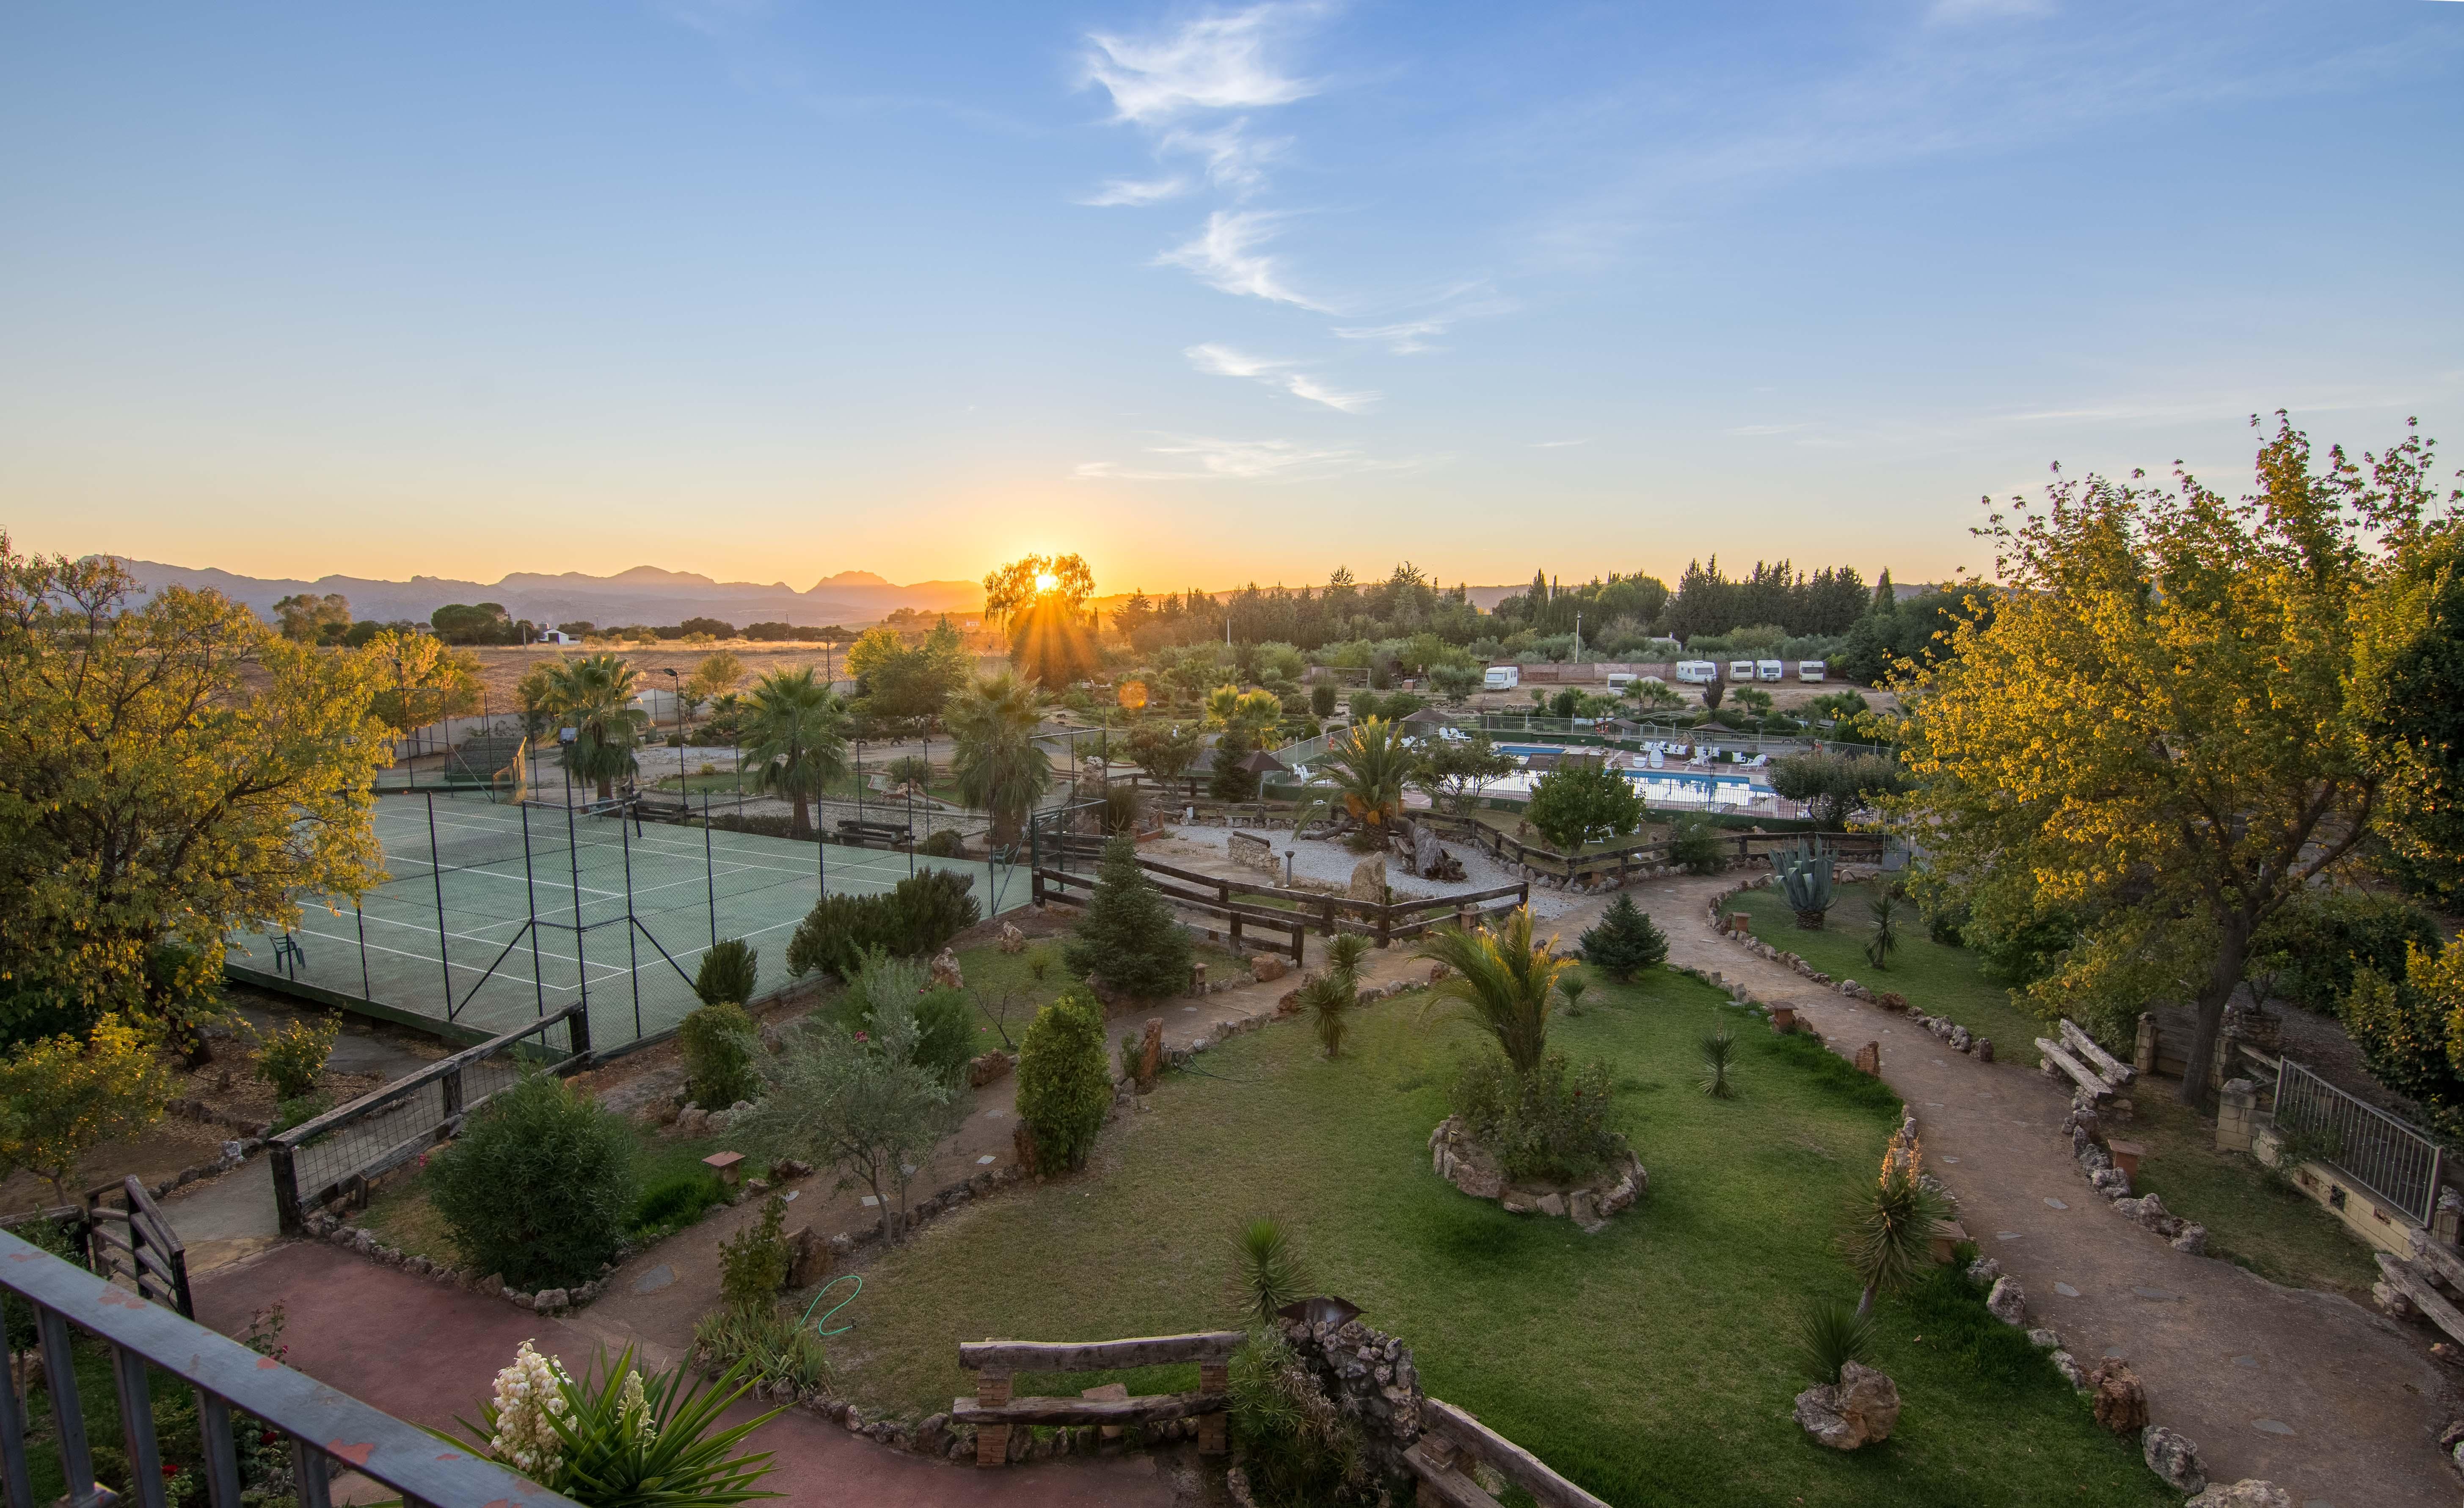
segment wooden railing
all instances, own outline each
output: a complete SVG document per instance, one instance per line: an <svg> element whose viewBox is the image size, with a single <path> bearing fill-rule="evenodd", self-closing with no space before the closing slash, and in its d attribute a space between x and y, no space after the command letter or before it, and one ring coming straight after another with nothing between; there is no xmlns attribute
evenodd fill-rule
<svg viewBox="0 0 2464 1508"><path fill-rule="evenodd" d="M456 1135L468 1114L514 1077L514 1070L498 1060L524 1057L546 1062L557 1074L571 1073L589 1060L588 1015L578 1001L436 1062L267 1140L279 1228L289 1236L304 1234L306 1211L350 1194L363 1194L369 1182ZM465 1079L486 1066L492 1085L473 1097ZM548 1031L561 1024L567 1028L564 1054L548 1047Z"/></svg>
<svg viewBox="0 0 2464 1508"><path fill-rule="evenodd" d="M1498 1508L1498 1500L1480 1486L1468 1470L1473 1463L1486 1464L1543 1508L1608 1508L1604 1501L1561 1476L1534 1455L1494 1432L1466 1410L1433 1397L1423 1397L1420 1407L1421 1436L1405 1453L1405 1460L1421 1485L1419 1502L1453 1508Z"/></svg>
<svg viewBox="0 0 2464 1508"><path fill-rule="evenodd" d="M1571 879L1612 875L1624 884L1634 871L1670 863L1676 845L1674 840L1658 840L1571 857L1545 846L1530 844L1476 819L1430 811L1407 815L1404 826L1425 825L1446 837L1468 842L1498 861ZM1713 835L1725 860L1749 861L1804 841L1817 841L1829 846L1841 862L1878 862L1887 850L1889 840L1883 835L1831 832L1746 833L1723 831Z"/></svg>
<svg viewBox="0 0 2464 1508"><path fill-rule="evenodd" d="M194 1319L184 1244L137 1177L130 1175L117 1187L107 1185L88 1191L83 1211L84 1234L90 1268L104 1277L124 1276L141 1296L177 1311L184 1318ZM105 1202L115 1192L123 1202L118 1209Z"/></svg>
<svg viewBox="0 0 2464 1508"><path fill-rule="evenodd" d="M1155 883L1155 889L1183 907L1224 921L1228 944L1237 953L1246 945L1248 932L1283 932L1285 938L1257 937L1258 946L1289 955L1296 966L1305 962L1306 920L1293 913L1226 902L1169 884ZM1086 903L1075 891L1092 892L1098 882L1090 875L1043 867L1033 870L1031 900L1039 906L1048 902L1075 906Z"/></svg>
<svg viewBox="0 0 2464 1508"><path fill-rule="evenodd" d="M1121 1426L1197 1417L1200 1454L1225 1453L1229 1359L1244 1339L1241 1331L1221 1331L1089 1343L1044 1343L993 1340L959 1344L959 1366L979 1374L979 1393L954 1399L952 1420L977 1426L977 1464L982 1468L1007 1465L1014 1426ZM1013 1397L1013 1378L1017 1372L1088 1372L1193 1363L1199 1366L1200 1385L1198 1391L1108 1399L1030 1396Z"/></svg>

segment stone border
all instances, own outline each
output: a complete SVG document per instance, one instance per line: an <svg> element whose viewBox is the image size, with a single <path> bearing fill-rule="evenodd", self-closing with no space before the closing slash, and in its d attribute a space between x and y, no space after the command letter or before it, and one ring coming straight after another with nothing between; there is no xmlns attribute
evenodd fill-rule
<svg viewBox="0 0 2464 1508"><path fill-rule="evenodd" d="M1428 1142L1436 1173L1471 1197L1496 1200L1507 1213L1570 1217L1587 1235L1605 1230L1608 1220L1633 1205L1648 1186L1646 1173L1637 1155L1618 1135L1619 1155L1609 1169L1586 1184L1572 1187L1554 1186L1542 1190L1507 1181L1486 1150L1469 1137L1459 1116L1449 1115L1431 1132Z"/></svg>

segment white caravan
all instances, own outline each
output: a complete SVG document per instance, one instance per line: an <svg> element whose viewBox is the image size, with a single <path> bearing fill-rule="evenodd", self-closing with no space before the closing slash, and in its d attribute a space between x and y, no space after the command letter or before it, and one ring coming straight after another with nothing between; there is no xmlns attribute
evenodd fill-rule
<svg viewBox="0 0 2464 1508"><path fill-rule="evenodd" d="M1518 688L1520 683L1520 665L1505 665L1487 667L1484 681L1484 690L1507 690Z"/></svg>
<svg viewBox="0 0 2464 1508"><path fill-rule="evenodd" d="M1783 681L1785 677L1785 663L1777 659L1763 659L1756 663L1756 679L1768 683L1775 683Z"/></svg>
<svg viewBox="0 0 2464 1508"><path fill-rule="evenodd" d="M1675 674L1679 682L1691 685L1706 685L1719 680L1719 667L1715 662L1704 660L1680 660L1675 667Z"/></svg>
<svg viewBox="0 0 2464 1508"><path fill-rule="evenodd" d="M1800 682L1820 683L1826 679L1826 663L1820 660L1806 660L1798 662L1797 676Z"/></svg>

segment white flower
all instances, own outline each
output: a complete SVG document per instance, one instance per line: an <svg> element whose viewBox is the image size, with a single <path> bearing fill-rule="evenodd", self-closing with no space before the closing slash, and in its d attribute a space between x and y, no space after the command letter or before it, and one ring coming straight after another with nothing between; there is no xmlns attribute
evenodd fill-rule
<svg viewBox="0 0 2464 1508"><path fill-rule="evenodd" d="M495 1430L489 1440L490 1454L545 1485L561 1465L560 1443L550 1418L562 1417L568 1407L561 1392L565 1373L553 1360L539 1356L529 1340L521 1342L513 1364L500 1371L495 1380Z"/></svg>

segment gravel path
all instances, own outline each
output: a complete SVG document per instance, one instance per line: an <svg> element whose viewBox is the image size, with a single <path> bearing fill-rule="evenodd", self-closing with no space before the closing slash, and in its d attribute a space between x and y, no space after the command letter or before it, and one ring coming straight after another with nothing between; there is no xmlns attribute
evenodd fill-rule
<svg viewBox="0 0 2464 1508"><path fill-rule="evenodd" d="M1200 857L1217 863L1228 863L1228 840L1235 830L1267 838L1279 857L1290 849L1295 878L1345 886L1362 859L1338 842L1312 838L1294 841L1289 831L1176 825L1168 825L1166 843L1181 845L1177 860L1168 848L1150 850L1169 863ZM1466 893L1520 883L1522 877L1475 848L1449 843L1444 847L1463 863L1466 878L1458 884L1428 881L1411 876L1393 856L1388 859L1388 882L1398 898L1420 899ZM1535 885L1530 899L1535 920L1551 921L1579 906L1585 898Z"/></svg>

